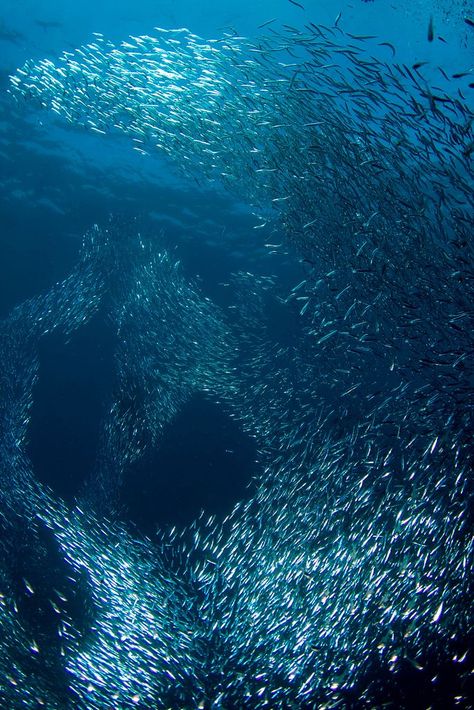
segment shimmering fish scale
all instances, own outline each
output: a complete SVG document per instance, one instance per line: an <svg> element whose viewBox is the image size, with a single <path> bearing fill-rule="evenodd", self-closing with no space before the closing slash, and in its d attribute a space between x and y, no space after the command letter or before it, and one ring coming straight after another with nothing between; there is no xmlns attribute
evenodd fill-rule
<svg viewBox="0 0 474 710"><path fill-rule="evenodd" d="M101 37L54 62L29 62L12 77L12 91L55 111L67 121L100 133L118 131L130 137L141 151L161 150L186 173L218 179L257 208L265 220L277 219L307 268L305 278L286 294L271 280L241 272L231 278L232 303L225 313L205 298L166 252L125 238L119 225L90 231L78 268L48 293L22 305L1 325L0 350L5 369L0 390L2 542L0 562L7 586L0 600L0 691L14 706L102 708L112 700L119 707L244 707L334 706L353 696L369 707L381 706L380 689L367 675L371 666L397 679L409 666L422 676L434 698L437 663L459 665L459 696L468 670L465 641L472 628L472 532L468 507L472 503L473 259L470 229L472 115L463 101L424 85L417 70L376 61L363 47L371 40L320 27L275 29L255 44L233 35L209 43L186 31L157 30L154 36L132 37L117 47ZM264 468L248 501L240 503L222 524L201 516L187 531L163 533L157 542L135 540L117 521L116 494L130 464L158 441L164 426L194 390L202 390L223 404L257 441ZM75 510L69 510L36 482L25 449L40 338L55 330L70 334L95 312L106 289L113 294L110 317L119 339L115 364L119 386L104 423L100 462ZM37 604L42 585L27 574L16 592L8 563L19 530L26 529L39 550L46 550L42 535L49 530L68 565L68 584L51 598L58 639L54 654L22 624L25 598ZM298 323L291 346L273 342L267 312L277 304ZM65 669L70 697L48 687L42 667ZM87 623L80 629L70 598L83 598Z"/></svg>

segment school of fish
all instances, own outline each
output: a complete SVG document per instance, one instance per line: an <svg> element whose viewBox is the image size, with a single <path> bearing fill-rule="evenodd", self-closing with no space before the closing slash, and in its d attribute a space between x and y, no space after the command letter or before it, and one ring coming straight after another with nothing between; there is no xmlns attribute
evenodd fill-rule
<svg viewBox="0 0 474 710"><path fill-rule="evenodd" d="M474 259L472 239L472 115L467 77L454 77L439 69L439 87L423 78L423 66L398 65L393 44L316 25L294 28L269 23L258 42L231 33L208 42L183 29L130 38L117 46L97 33L93 42L53 61L29 62L11 77L11 93L100 135L125 134L140 153L163 152L182 174L214 181L254 207L261 230L283 233L305 268L305 278L287 293L275 278L237 272L228 283L230 304L224 309L206 298L166 250L113 222L88 232L77 268L47 293L18 306L0 326L1 391L0 490L0 701L9 708L336 708L423 707L468 707L473 691L473 509ZM158 540L137 539L121 521L117 494L131 464L159 442L164 428L194 392L203 392L227 411L256 440L263 467L249 494L222 523L204 514L187 529L164 531ZM105 419L97 464L72 510L37 481L26 451L40 340L55 330L67 337L90 319L105 299L118 338L114 363L117 384ZM296 324L291 344L277 341L268 314L277 308Z"/></svg>

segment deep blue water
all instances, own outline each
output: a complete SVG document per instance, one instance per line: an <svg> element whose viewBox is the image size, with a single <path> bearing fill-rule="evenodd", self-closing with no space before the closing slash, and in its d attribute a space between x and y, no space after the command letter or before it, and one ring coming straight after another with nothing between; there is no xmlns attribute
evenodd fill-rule
<svg viewBox="0 0 474 710"><path fill-rule="evenodd" d="M469 532L472 528L472 337L473 262L465 237L474 206L457 186L472 184L471 145L453 137L451 147L458 152L445 187L409 184L396 224L406 228L439 199L441 241L453 249L452 288L435 288L445 270L421 240L405 251L406 283L401 290L400 261L379 263L376 253L391 255L390 232L374 230L372 260L357 272L343 248L323 258L316 248L333 237L322 227L304 241L296 237L297 216L284 212L266 229L259 229L258 210L244 194L205 172L183 177L177 157L133 152L125 136L91 134L12 96L8 77L28 60L51 59L91 41L93 31L114 41L181 26L208 40L227 32L258 39L269 20L299 28L309 22L379 39L363 57L386 62L393 46L400 67L427 63L420 90L427 102L424 117L435 118L443 90L465 106L464 139L472 125L473 8L461 0L302 2L199 2L36 2L3 0L0 19L0 318L14 334L3 349L2 410L2 546L0 591L5 601L4 664L0 666L1 707L197 707L230 708L263 707L260 683L268 687L267 707L437 707L469 707L472 618ZM149 583L146 552L126 558L145 535L156 545L170 529L188 527L190 571L182 573L196 597L176 592L177 606L192 615L203 600L191 637L208 639L209 667L198 667L199 654L178 637L178 614L173 611L171 642L161 626L151 642L130 600L142 590L146 605L157 592ZM104 529L87 522L67 539L67 515L86 500L100 520L98 470L111 465L105 444L109 409L148 422L148 391L139 378L153 368L147 360L148 334L166 379L156 390L178 402L153 444L149 428L128 435L144 449L127 463ZM102 302L80 327L39 336L32 325L37 301L25 306L19 325L11 314L18 305L48 293L77 267L84 235L95 223L114 234L116 252L107 252ZM130 278L139 259L126 240L140 232L152 255L166 250L181 271L162 287L177 318L157 312L156 331L137 315L119 326L122 305L133 301ZM377 212L358 184L345 192L355 226L346 226L360 254L365 247L358 235L376 224L396 171L379 194ZM155 640L184 674L165 692L141 673ZM15 392L29 387L26 360L39 361L24 437L12 444L8 427L17 415ZM390 595L401 586L395 564L399 563L413 582L392 616L383 611L375 633L367 620L377 602L360 612L361 599L380 599L390 611ZM179 301L182 286L198 294L198 314L211 302L196 345ZM439 164L410 124L399 143L412 138L414 170ZM65 653L50 604L59 587L64 599L63 617L74 631ZM422 573L417 566L414 534L398 551L397 513L418 531ZM326 558L313 584L326 575L340 592L310 591L309 560ZM115 545L115 525L123 525L130 537L117 554L117 571L99 558ZM181 401L179 368L189 373L188 355L206 361L196 367L196 381ZM347 300L345 292L368 271L367 290L381 299ZM130 563L130 586L108 602L100 584L112 586ZM373 567L370 555L384 537L384 504L387 530L395 530L392 547ZM300 214L321 214L317 193L301 188ZM337 599L329 627L312 622L322 611L326 598ZM59 513L36 513L35 483ZM277 160L292 166L291 145L283 130ZM121 656L130 628L138 628L136 666L132 650ZM339 645L326 638L338 619L346 632ZM317 629L299 656L299 627ZM367 478L372 484L357 513L349 513ZM382 502L392 494L397 501L414 501L414 513ZM264 638L282 625L289 624L271 650ZM236 152L234 169L244 186L250 179ZM437 537L441 536L450 568L437 560ZM453 324L447 336L430 333L444 321ZM230 351L236 384L224 380ZM208 534L194 521L216 515ZM109 607L116 624L110 632L101 612ZM369 311L370 328L360 339L358 329ZM107 674L99 691L91 668ZM227 562L209 583L223 549ZM231 511L250 501L247 518ZM181 568L166 542L170 568ZM331 350L342 329L347 345ZM399 112L401 126L412 105L408 101ZM257 591L268 587L268 612ZM350 115L359 105L341 95ZM316 152L322 166L322 183L331 169ZM422 591L425 571L435 591ZM430 500L431 516L415 507ZM54 300L44 319L63 307ZM299 549L307 562L299 577ZM221 340L230 348L219 361ZM135 356L141 368L126 371ZM350 660L329 663L340 652ZM112 450L123 441L111 434ZM222 640L212 625L223 623ZM206 351L216 352L215 370Z"/></svg>

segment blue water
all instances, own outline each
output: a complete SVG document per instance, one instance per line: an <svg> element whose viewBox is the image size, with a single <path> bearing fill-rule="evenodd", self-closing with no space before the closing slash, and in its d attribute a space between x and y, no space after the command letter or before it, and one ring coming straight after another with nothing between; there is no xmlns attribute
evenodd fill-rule
<svg viewBox="0 0 474 710"><path fill-rule="evenodd" d="M1 543L0 592L4 600L5 642L0 639L6 661L0 666L0 707L79 707L84 709L139 707L469 707L468 650L472 638L472 605L465 590L472 589L468 540L472 517L472 447L465 443L472 414L472 352L456 352L469 338L469 333L457 334L466 321L454 311L451 357L464 356L455 376L460 376L454 397L460 397L446 425L461 453L450 471L463 494L449 508L450 489L443 458L426 465L427 478L413 481L410 437L427 438L419 454L420 470L425 466L425 452L436 455L443 445L448 451L437 416L444 417L441 403L425 410L424 369L407 377L410 387L404 391L397 364L383 369L389 360L371 361L370 367L363 364L367 345L385 330L377 322L366 343L363 337L353 353L354 369L345 361L313 361L314 341L326 346L336 331L330 328L334 313L317 308L339 292L330 273L321 287L311 247L294 240L288 225L277 219L269 229L261 229L257 208L224 183L205 174L184 178L172 159L159 154L141 155L120 135L100 136L69 126L52 114L14 100L8 78L27 61L54 60L62 53L91 42L93 31L119 43L129 36L152 35L153 28L186 29L206 39L221 38L227 30L250 39L261 37L262 25L276 18L280 26L302 27L308 22L375 37L386 45L371 45L366 60L390 61L390 45L396 48L396 62L410 67L426 61L423 85L455 94L462 85L463 105L472 109L473 7L463 0L362 0L301 2L304 8L288 0L104 0L102 3L4 0L0 9L0 319L29 342L24 330L36 307L25 305L23 326L9 320L16 306L47 292L68 277L79 261L83 236L95 223L123 236L140 234L156 253L167 250L170 260L181 263L176 287L190 282L202 305L205 299L235 327L229 351L242 350L232 365L238 373L238 391L224 390L219 371L210 386L202 373L209 363L197 366L199 385L180 401L155 441L149 431L142 432L144 453L125 465L126 473L116 488L117 500L104 517L111 529L100 527L102 508L89 503L99 523L79 518L71 522L77 502L89 500L87 493L106 453L104 425L120 384L117 379L117 346L141 330L139 321L117 328L120 306L113 306L127 275L127 257L119 257L119 275L89 320L65 336L60 331L41 337L33 334L25 355L16 343L0 351L12 361L0 363L3 377L0 404L6 410L2 422L13 420L15 399L4 394L18 375L18 390L28 381L23 360L38 358L38 378L32 383L22 455L28 475L24 498L32 507L26 511L12 502L6 492L0 522L5 520L5 543ZM414 579L397 617L383 614L377 632L361 633L371 611L363 612L356 606L368 591L390 608L390 590L377 581L367 550L384 536L371 530L371 519L383 520L383 511L373 500L406 485L414 499L422 501L439 465L439 486L433 485L433 554L437 554L436 532L459 523L459 538L442 540L453 560L464 560L464 569L441 569L436 561L432 563L435 593L416 586L419 569L403 547L398 562L406 555L406 576ZM172 551L173 532L162 559L195 593L192 602L183 602L189 590L175 592L178 608L187 608L170 637L160 629L150 641L146 615L135 622L135 604L130 601L141 589L144 599L135 602L141 613L157 590L148 592L149 548L126 556L146 536L158 546L161 534L184 529L183 541ZM299 576L299 547L320 561L327 555L331 581L340 573L347 600L361 579L368 578L361 592L354 592L354 614L348 612L345 622L339 611L351 605L342 598L330 624L352 625L340 645L329 639L331 625L320 628L305 646L298 635L305 622L311 629L313 613L297 612L288 597L301 601L302 609L311 592L305 591L310 575L306 568ZM184 671L178 681L172 675L177 697L150 690L146 651L155 643ZM363 489L365 466L380 465L381 476L370 489L367 521L351 539L351 520L345 503ZM369 446L356 441L359 423L371 421L371 402L382 402L384 389L397 402L393 421L387 413ZM277 638L282 646L263 652L265 605L256 591L268 583L269 635L282 616L296 639L285 657L286 632ZM206 637L209 656L220 659L203 668L189 659L200 658L178 634L204 598L191 638ZM66 600L61 618L74 630L63 662L56 632L57 619L51 611L56 576ZM2 485L9 480L8 467L23 472L23 461L11 454L7 424L2 436ZM334 498L334 520L341 516L341 536L324 533L324 515L317 515ZM380 347L398 351L401 372L412 353L410 335L394 345L388 338ZM136 663L123 657L120 645L134 625L138 630ZM403 397L421 414L403 441ZM33 490L37 482L44 500L57 502L57 512L30 512L37 505ZM127 577L128 563L130 589L117 583L119 591L111 601L100 584ZM433 350L427 336L415 349L419 359L449 357ZM139 386L116 405L142 412ZM213 591L208 598L206 574L210 579L222 548L229 555L222 571L210 583ZM174 340L164 339L163 352L156 348L173 373ZM306 293L325 330L319 330L302 307ZM307 432L317 430L323 413L328 436L315 445ZM311 508L318 528L313 540L307 523L301 522L306 507ZM108 634L104 609L111 608L115 646L100 634ZM326 602L325 587L317 591L312 608L316 617ZM381 294L389 293L390 265L381 267ZM12 474L12 500L21 500L21 475ZM344 488L345 461L361 480ZM195 521L215 516L209 540ZM472 294L472 263L464 263L465 292ZM249 520L241 524L234 506L249 503ZM407 254L407 300L412 305L411 256ZM237 622L233 616L239 598L251 598ZM471 180L467 161L455 165L467 185ZM356 216L369 227L371 219L376 227L378 211ZM118 571L103 560L116 546ZM346 665L327 660L355 649ZM212 627L213 620L227 620L221 639ZM11 512L29 523L9 529ZM425 308L442 315L445 301L432 303ZM314 482L327 464L327 487ZM312 342L306 346L301 330L314 328ZM447 239L458 234L454 217L446 230ZM209 326L209 343L218 352L217 338ZM473 216L473 204L461 203L465 215ZM302 673L299 689L291 696L295 676ZM461 84L444 78L466 72ZM421 188L426 203L434 202L424 183ZM279 537L278 508L286 512ZM261 511L252 518L254 502L263 500ZM285 298L303 300L290 311ZM423 530L413 513L414 529L418 525L423 542L428 522ZM159 581L167 580L165 571L152 569ZM396 472L388 485L384 465ZM387 570L398 555L395 542ZM367 676L371 683L371 695L364 696ZM209 345L206 338L197 347L198 354ZM253 375L245 358L257 363ZM188 554L191 573L180 558ZM448 657L441 656L443 644L449 645ZM242 575L242 589L231 586ZM434 39L429 41L428 28L432 21ZM51 570L50 580L37 560ZM351 310L343 320L349 331ZM175 326L166 320L167 337ZM345 296L337 294L337 303L345 304ZM308 283L301 291L295 288L303 280ZM300 481L295 470L307 471ZM341 539L348 532L344 554ZM437 622L446 623L437 636ZM217 368L226 369L225 355ZM137 669L146 667L144 681ZM166 586L166 599L175 596ZM220 523L230 525L222 535ZM357 559L365 559L359 573ZM246 274L239 283L233 275ZM314 386L309 392L306 383L311 379ZM467 485L458 483L462 472Z"/></svg>

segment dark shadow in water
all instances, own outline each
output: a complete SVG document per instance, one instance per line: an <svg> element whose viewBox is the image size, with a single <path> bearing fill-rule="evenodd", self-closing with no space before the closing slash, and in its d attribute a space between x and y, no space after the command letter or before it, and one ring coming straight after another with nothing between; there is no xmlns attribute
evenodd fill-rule
<svg viewBox="0 0 474 710"><path fill-rule="evenodd" d="M172 423L166 427L158 449L149 452L129 470L122 490L121 503L127 517L142 531L149 534L162 526L190 524L203 509L207 515L215 514L223 518L238 501L248 496L248 484L259 468L255 441L242 430L240 424L232 420L221 406L210 401L205 396L196 394L183 408Z"/></svg>
<svg viewBox="0 0 474 710"><path fill-rule="evenodd" d="M120 499L121 517L146 534L152 534L158 527L190 524L203 509L208 515L226 516L235 503L248 495L248 483L258 470L256 442L226 413L224 408L200 395L195 395L165 429L159 447L150 451L126 473ZM100 312L89 323L78 330L66 344L62 335L48 336L40 341L40 364L39 379L34 392L28 449L35 475L41 483L50 487L54 493L71 505L94 468L99 447L102 422L108 407L113 386L113 337Z"/></svg>
<svg viewBox="0 0 474 710"><path fill-rule="evenodd" d="M71 503L94 466L97 454L102 421L108 405L113 382L113 339L100 312L87 324L74 333L68 343L64 343L64 336L53 335L40 340L40 361L39 380L34 391L28 450L36 476L42 484L50 486L56 495Z"/></svg>

